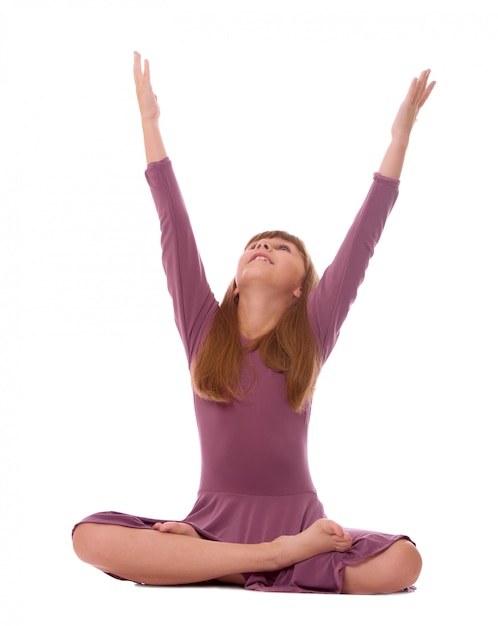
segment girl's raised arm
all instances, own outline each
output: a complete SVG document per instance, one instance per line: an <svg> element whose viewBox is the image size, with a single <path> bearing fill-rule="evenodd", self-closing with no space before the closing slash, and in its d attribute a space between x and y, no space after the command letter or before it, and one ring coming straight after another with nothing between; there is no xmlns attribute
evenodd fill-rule
<svg viewBox="0 0 498 626"><path fill-rule="evenodd" d="M148 59L144 60L144 68L142 72L141 56L138 52L134 52L134 77L138 102L141 116L147 164L163 160L167 155L160 132L159 125L160 110L156 96L153 91L150 80L150 71Z"/></svg>
<svg viewBox="0 0 498 626"><path fill-rule="evenodd" d="M427 85L430 70L424 70L419 77L413 79L407 94L399 109L391 129L392 140L386 152L379 169L379 173L385 176L399 179L402 171L405 156L409 141L411 131L421 108L428 98L432 91L435 85L434 81Z"/></svg>

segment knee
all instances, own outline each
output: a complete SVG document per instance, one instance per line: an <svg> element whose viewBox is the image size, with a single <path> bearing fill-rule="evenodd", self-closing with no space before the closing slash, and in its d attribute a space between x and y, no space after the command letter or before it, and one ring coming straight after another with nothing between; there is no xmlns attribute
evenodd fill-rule
<svg viewBox="0 0 498 626"><path fill-rule="evenodd" d="M420 553L412 542L406 539L396 541L390 549L392 553L392 571L397 583L399 590L403 589L412 585L416 582L421 572L422 566L422 559Z"/></svg>
<svg viewBox="0 0 498 626"><path fill-rule="evenodd" d="M105 549L105 541L103 535L102 529L100 524L90 523L81 523L75 529L73 533L73 548L78 558L84 562L98 567L103 558Z"/></svg>
<svg viewBox="0 0 498 626"><path fill-rule="evenodd" d="M416 547L409 540L403 539L395 542L383 552L355 565L346 566L344 573L343 593L362 594L381 594L398 592L414 584L418 578L422 565L422 559Z"/></svg>

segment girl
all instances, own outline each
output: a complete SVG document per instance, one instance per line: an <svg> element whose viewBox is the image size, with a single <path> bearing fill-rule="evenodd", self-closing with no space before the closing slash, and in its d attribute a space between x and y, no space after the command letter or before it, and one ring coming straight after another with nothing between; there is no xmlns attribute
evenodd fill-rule
<svg viewBox="0 0 498 626"><path fill-rule="evenodd" d="M303 242L283 231L268 231L252 237L240 258L235 275L220 306L216 301L207 283L186 210L159 129L160 108L151 86L149 64L135 52L134 77L141 116L147 163L146 176L160 218L162 257L175 312L175 320L183 342L192 376L195 409L202 451L202 470L197 501L189 515L182 521L148 519L115 512L97 513L86 518L73 529L73 545L80 559L117 578L153 585L172 585L217 580L256 590L364 594L396 592L411 587L421 571L421 557L409 537L341 527L327 518L315 491L308 467L306 443L313 389L320 368L331 352L398 193L399 179L411 132L418 113L436 84L428 83L429 69L413 80L393 124L392 139L367 196L335 258L319 281Z"/></svg>

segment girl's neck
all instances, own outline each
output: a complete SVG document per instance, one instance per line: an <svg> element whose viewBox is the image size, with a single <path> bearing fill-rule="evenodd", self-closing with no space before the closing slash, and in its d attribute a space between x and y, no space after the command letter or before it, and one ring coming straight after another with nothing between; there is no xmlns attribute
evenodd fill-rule
<svg viewBox="0 0 498 626"><path fill-rule="evenodd" d="M238 310L238 317L239 327L241 335L249 339L255 339L265 334L275 327L290 303L274 298L270 299L260 299L239 297Z"/></svg>

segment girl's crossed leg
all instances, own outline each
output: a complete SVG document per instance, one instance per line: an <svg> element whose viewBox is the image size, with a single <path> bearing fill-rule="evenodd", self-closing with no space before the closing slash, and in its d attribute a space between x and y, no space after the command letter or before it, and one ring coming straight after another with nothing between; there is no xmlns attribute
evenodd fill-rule
<svg viewBox="0 0 498 626"><path fill-rule="evenodd" d="M211 541L200 538L192 527L186 524L169 522L155 525L152 531L107 524L83 523L76 527L73 536L74 549L80 559L103 571L133 581L153 585L178 585L214 580L243 585L245 580L241 572L262 571L276 571L327 551L347 551L351 546L351 536L332 520L321 519L299 534L292 536L282 536L273 541L256 544L240 544ZM400 540L379 555L345 568L343 593L358 594L387 593L400 590L414 583L420 571L421 560L417 550L408 540Z"/></svg>

